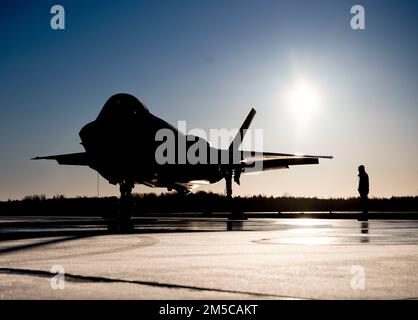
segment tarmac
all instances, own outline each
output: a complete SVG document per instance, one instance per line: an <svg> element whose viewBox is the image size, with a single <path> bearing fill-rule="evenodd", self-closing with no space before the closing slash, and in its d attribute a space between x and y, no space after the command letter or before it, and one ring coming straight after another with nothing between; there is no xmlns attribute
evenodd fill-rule
<svg viewBox="0 0 418 320"><path fill-rule="evenodd" d="M102 219L91 217L0 217L0 299L315 299L418 299L418 220L370 219L367 223L351 219L261 218L254 215L246 220L231 220L221 217L202 217L184 214L180 215L155 215L135 219L135 230L128 234L110 233Z"/></svg>

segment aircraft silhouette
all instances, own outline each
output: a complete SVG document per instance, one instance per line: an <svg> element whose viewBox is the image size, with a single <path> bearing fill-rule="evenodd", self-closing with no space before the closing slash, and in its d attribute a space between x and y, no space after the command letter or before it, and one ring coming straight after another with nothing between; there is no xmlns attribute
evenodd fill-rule
<svg viewBox="0 0 418 320"><path fill-rule="evenodd" d="M200 184L216 183L224 178L226 182L226 198L232 198L232 179L239 185L241 174L250 171L280 169L295 165L319 164L319 158L333 159L331 156L319 156L264 152L245 152L238 149L251 123L256 111L252 109L245 120L230 146L227 150L214 148L203 138L183 134L171 125L150 113L146 106L135 97L124 93L118 93L109 98L103 107L96 120L85 125L79 133L85 152L37 157L31 160L47 159L55 160L61 165L73 165L88 166L96 171L112 184L120 184L121 204L125 203L123 211L125 220L130 220L129 200L135 184L143 184L150 187L164 187L185 194ZM184 161L160 164L156 159L156 151L162 142L156 140L157 131L164 129L174 133L176 159L182 156L181 152L185 153L193 144L197 143L206 147L206 161L199 163L191 163L187 157L183 157ZM219 159L227 159L213 163L210 158L211 154L216 154ZM179 140L186 141L186 150L179 150Z"/></svg>

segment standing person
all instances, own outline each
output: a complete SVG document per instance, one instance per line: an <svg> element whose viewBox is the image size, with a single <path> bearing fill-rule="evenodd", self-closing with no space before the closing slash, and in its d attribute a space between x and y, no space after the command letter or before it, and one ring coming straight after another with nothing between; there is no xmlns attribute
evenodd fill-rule
<svg viewBox="0 0 418 320"><path fill-rule="evenodd" d="M358 168L358 172L359 182L358 191L360 195L362 214L360 214L358 220L363 221L367 221L368 219L368 204L369 182L369 178L367 173L366 173L364 165L360 165Z"/></svg>

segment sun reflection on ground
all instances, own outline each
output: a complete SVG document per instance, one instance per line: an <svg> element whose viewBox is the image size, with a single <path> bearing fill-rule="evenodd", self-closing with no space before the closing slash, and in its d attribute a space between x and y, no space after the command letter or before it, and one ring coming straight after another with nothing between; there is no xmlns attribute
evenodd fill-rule
<svg viewBox="0 0 418 320"><path fill-rule="evenodd" d="M301 226L315 226L328 225L330 224L326 221L321 221L317 219L303 218L300 218L296 219L289 219L289 221L286 221L287 226L288 225Z"/></svg>
<svg viewBox="0 0 418 320"><path fill-rule="evenodd" d="M294 238L288 238L276 239L277 243L284 244L292 244L311 245L324 245L333 244L338 242L338 238L336 237L298 237Z"/></svg>

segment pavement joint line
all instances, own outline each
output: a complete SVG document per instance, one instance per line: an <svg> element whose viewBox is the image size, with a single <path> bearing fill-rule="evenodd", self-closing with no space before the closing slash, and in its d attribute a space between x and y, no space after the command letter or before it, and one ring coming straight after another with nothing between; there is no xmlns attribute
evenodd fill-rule
<svg viewBox="0 0 418 320"><path fill-rule="evenodd" d="M236 290L232 290L200 287L175 284L171 284L148 281L117 279L98 276L87 276L65 273L65 279L73 282L116 283L124 283L158 287L178 289L186 289L200 291L206 291L226 293L236 294L251 295L263 297L272 297L286 299L310 300L314 300L316 299L296 297L281 295L269 294L253 292L248 292ZM0 268L0 273L16 275L24 275L36 277L49 278L56 276L56 274L48 271L41 270L9 268Z"/></svg>

